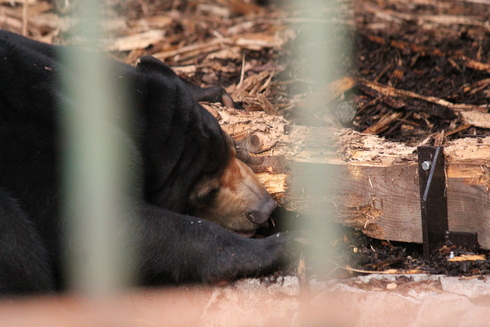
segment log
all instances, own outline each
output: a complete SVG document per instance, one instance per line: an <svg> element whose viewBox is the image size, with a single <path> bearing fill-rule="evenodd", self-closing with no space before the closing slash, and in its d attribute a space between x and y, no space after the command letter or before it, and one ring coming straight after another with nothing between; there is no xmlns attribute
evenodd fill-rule
<svg viewBox="0 0 490 327"><path fill-rule="evenodd" d="M221 107L213 104L205 104L206 108L216 117L225 131L235 139L238 148L247 152L250 157L246 160L271 194L284 209L307 215L316 207L329 203L328 210L334 221L353 227L374 238L397 241L422 243L422 233L416 147L409 147L402 144L387 141L376 136L363 134L344 128L295 126L280 116L268 115L261 111L252 112ZM490 250L490 199L489 195L490 177L490 138L470 138L452 141L445 148L447 169L448 215L450 231L477 232L480 246ZM308 184L307 174L319 168L328 172L322 177L323 181L313 179L317 185ZM336 188L332 194L332 184Z"/></svg>

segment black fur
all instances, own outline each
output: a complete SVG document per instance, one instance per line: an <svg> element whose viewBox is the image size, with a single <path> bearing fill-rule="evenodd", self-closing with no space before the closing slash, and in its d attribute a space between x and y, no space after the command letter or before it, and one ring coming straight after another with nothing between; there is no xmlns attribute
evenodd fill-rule
<svg viewBox="0 0 490 327"><path fill-rule="evenodd" d="M163 283L210 282L264 273L276 268L283 258L285 237L279 234L263 239L247 239L232 233L212 223L184 214L189 211L188 196L194 184L204 177L220 173L226 166L230 153L229 143L215 119L194 100L204 96L195 88L191 88L166 65L152 57L143 57L137 67L107 60L115 74L128 82L135 113L134 133L129 133L123 125L115 124L125 142L130 139L129 149L139 178L133 187L142 199L134 205L134 217L138 222L135 237L138 241L138 261L142 284L154 285ZM0 31L0 294L18 294L47 292L64 289L60 256L64 242L61 227L63 220L60 213L59 168L62 159L58 122L60 101L72 101L60 89L58 72L69 69L60 63L56 47L33 41L5 31ZM76 79L76 69L70 73Z"/></svg>

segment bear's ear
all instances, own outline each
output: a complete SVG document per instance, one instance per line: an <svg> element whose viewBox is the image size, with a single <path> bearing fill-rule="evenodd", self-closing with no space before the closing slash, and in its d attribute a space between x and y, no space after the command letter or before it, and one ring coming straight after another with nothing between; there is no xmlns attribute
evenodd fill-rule
<svg viewBox="0 0 490 327"><path fill-rule="evenodd" d="M161 61L151 56L144 56L140 58L139 58L137 62L137 70L139 70L143 72L158 72L163 74L166 76L175 76L175 72L167 65Z"/></svg>

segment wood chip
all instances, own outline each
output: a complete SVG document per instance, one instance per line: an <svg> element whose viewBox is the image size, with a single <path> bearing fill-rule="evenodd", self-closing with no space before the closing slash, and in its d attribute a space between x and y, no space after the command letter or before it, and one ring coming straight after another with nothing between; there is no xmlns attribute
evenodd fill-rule
<svg viewBox="0 0 490 327"><path fill-rule="evenodd" d="M137 49L143 49L153 44L160 42L164 39L164 32L160 30L152 30L142 33L119 38L112 42L105 48L109 51L127 51Z"/></svg>
<svg viewBox="0 0 490 327"><path fill-rule="evenodd" d="M471 84L471 85L466 86L463 88L463 92L471 94L474 94L489 86L490 86L490 78L485 79L481 80L480 80Z"/></svg>
<svg viewBox="0 0 490 327"><path fill-rule="evenodd" d="M153 29L160 28L158 29L164 28L168 26L173 22L172 18L165 16L159 15L161 16L152 16L143 18L136 22L135 25L136 26L144 27L149 28L155 28Z"/></svg>
<svg viewBox="0 0 490 327"><path fill-rule="evenodd" d="M284 42L278 37L274 35L268 35L261 33L249 33L240 36L236 38L235 43L237 45L250 50L260 50L264 48L280 48Z"/></svg>
<svg viewBox="0 0 490 327"><path fill-rule="evenodd" d="M477 127L490 129L490 113L486 113L474 111L462 111L461 115L464 121L468 124L470 124Z"/></svg>
<svg viewBox="0 0 490 327"><path fill-rule="evenodd" d="M382 94L386 96L397 97L405 97L414 98L433 103L443 106L456 111L468 111L473 110L482 111L486 111L486 108L475 105L467 104L458 104L452 103L443 99L431 96L424 96L411 91L401 90L397 89L393 87L380 84L363 79L358 79L358 82L365 86L369 87Z"/></svg>
<svg viewBox="0 0 490 327"><path fill-rule="evenodd" d="M242 0L218 0L218 2L229 8L233 13L241 15L247 15L260 13L263 9L261 7L251 2Z"/></svg>
<svg viewBox="0 0 490 327"><path fill-rule="evenodd" d="M373 125L364 130L363 133L370 134L378 134L382 132L388 128L390 124L391 124L397 120L402 116L402 113L396 112L398 113L388 114L384 116L378 121Z"/></svg>
<svg viewBox="0 0 490 327"><path fill-rule="evenodd" d="M448 258L447 260L451 262L455 262L472 261L485 261L486 259L485 255L462 255L452 258Z"/></svg>
<svg viewBox="0 0 490 327"><path fill-rule="evenodd" d="M154 57L163 61L168 58L176 56L182 56L184 55L188 57L195 56L204 52L211 52L219 50L225 45L231 43L231 39L221 39L217 38L205 43L194 44L177 49L153 54Z"/></svg>
<svg viewBox="0 0 490 327"><path fill-rule="evenodd" d="M278 115L277 111L267 98L263 93L257 93L257 99L261 104L263 108L263 109L267 114L274 115Z"/></svg>

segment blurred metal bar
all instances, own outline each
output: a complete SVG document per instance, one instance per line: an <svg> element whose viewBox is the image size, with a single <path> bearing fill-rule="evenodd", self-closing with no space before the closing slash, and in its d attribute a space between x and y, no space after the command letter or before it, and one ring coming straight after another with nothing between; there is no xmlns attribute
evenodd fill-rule
<svg viewBox="0 0 490 327"><path fill-rule="evenodd" d="M68 233L66 241L67 251L65 255L69 277L67 283L71 290L89 296L103 296L108 295L127 285L131 277L130 266L130 239L127 232L130 210L127 202L128 196L124 193L128 182L127 159L124 155L124 149L112 118L126 115L120 103L116 104L114 100L125 92L117 92L115 96L113 86L119 82L109 77L107 64L96 50L103 34L102 23L103 2L95 0L86 0L79 3L76 14L80 20L78 30L84 36L76 38L83 41L84 52L70 51L63 53L63 59L70 69L66 70L62 79L69 96L61 116L64 160L64 173L63 188L65 197L63 213Z"/></svg>
<svg viewBox="0 0 490 327"><path fill-rule="evenodd" d="M337 39L345 27L339 25L338 20L340 2L331 0L305 0L296 2L297 12L303 13L304 23L299 28L295 57L296 62L303 63L305 70L305 79L311 83L313 89L317 87L322 88L337 77L340 69L338 65L341 54L334 45L338 44L333 37L334 34ZM293 174L304 177L304 181L298 184L309 186L301 190L294 191L305 193L309 197L314 208L308 209L308 216L298 222L300 229L306 229L314 233L309 241L311 245L309 253L306 253L307 263L318 276L326 276L333 267L330 256L332 247L331 241L339 234L334 224L332 201L324 200L331 198L335 190L336 182L334 178L335 174L329 170L328 165L321 164L317 165L310 165L298 165ZM327 103L321 103L321 97L316 97L316 103L309 103L311 107L305 110L312 113L319 108L323 108L321 114L328 113L332 110L327 107ZM350 46L349 38L345 37L345 47ZM319 144L325 143L323 140L318 140Z"/></svg>

